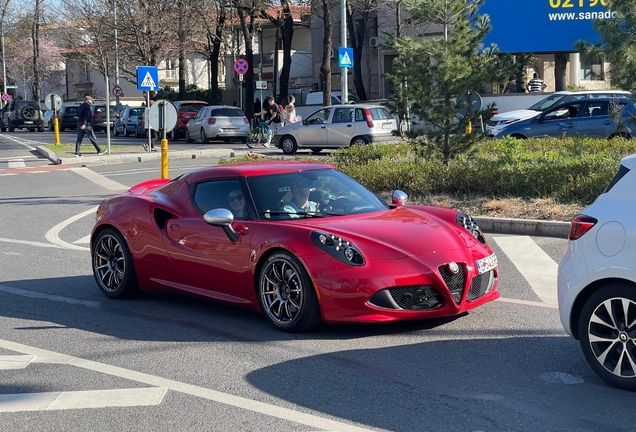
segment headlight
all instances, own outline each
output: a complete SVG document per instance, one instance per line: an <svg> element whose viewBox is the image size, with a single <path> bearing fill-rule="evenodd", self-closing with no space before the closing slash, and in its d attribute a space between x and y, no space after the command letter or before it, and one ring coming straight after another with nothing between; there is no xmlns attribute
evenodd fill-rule
<svg viewBox="0 0 636 432"><path fill-rule="evenodd" d="M459 212L456 216L456 222L475 237L481 244L486 244L486 241L476 221L472 217L467 214L463 212Z"/></svg>
<svg viewBox="0 0 636 432"><path fill-rule="evenodd" d="M341 237L325 232L313 231L311 234L311 239L312 243L331 256L339 261L349 265L360 266L365 264L365 260L357 248L349 241Z"/></svg>

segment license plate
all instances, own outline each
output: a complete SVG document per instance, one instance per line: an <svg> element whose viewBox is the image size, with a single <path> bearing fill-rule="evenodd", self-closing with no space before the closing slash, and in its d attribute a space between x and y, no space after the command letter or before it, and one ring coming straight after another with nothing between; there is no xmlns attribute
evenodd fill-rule
<svg viewBox="0 0 636 432"><path fill-rule="evenodd" d="M476 261L476 266L479 274L482 274L493 269L497 267L498 263L497 258L495 254Z"/></svg>
<svg viewBox="0 0 636 432"><path fill-rule="evenodd" d="M235 132L239 129L228 128L225 128L224 131L225 132Z"/></svg>
<svg viewBox="0 0 636 432"><path fill-rule="evenodd" d="M33 121L26 121L23 123L28 124L33 124Z"/></svg>
<svg viewBox="0 0 636 432"><path fill-rule="evenodd" d="M382 128L385 129L393 129L392 124L388 123L386 123L382 125Z"/></svg>

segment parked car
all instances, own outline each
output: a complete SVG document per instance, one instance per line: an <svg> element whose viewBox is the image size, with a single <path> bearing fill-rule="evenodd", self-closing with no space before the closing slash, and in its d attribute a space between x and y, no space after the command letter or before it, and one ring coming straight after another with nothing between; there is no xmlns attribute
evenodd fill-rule
<svg viewBox="0 0 636 432"><path fill-rule="evenodd" d="M560 104L579 99L600 97L605 98L618 98L629 99L631 95L630 91L616 90L585 90L583 91L562 91L556 92L536 103L527 109L523 110L516 110L495 114L491 119L485 129L491 136L495 136L499 134L501 129L506 126L517 121L535 117L539 113L548 109L556 104Z"/></svg>
<svg viewBox="0 0 636 432"><path fill-rule="evenodd" d="M561 321L567 333L579 341L586 360L597 375L611 385L628 390L636 391L636 259L636 227L633 222L633 216L636 211L636 199L633 191L636 187L636 153L622 159L616 175L593 204L572 219L567 253L558 266L558 301Z"/></svg>
<svg viewBox="0 0 636 432"><path fill-rule="evenodd" d="M238 139L245 144L250 133L250 124L244 113L240 108L232 106L206 106L201 108L194 119L192 119L187 123L185 132L186 140L189 143L196 140L206 144L212 140L221 140L228 142L233 139Z"/></svg>
<svg viewBox="0 0 636 432"><path fill-rule="evenodd" d="M135 136L138 138L142 138L146 137L147 139L147 132L145 128L145 113L146 107L141 107L141 111L138 114L135 126Z"/></svg>
<svg viewBox="0 0 636 432"><path fill-rule="evenodd" d="M62 132L68 129L77 129L78 118L78 114L79 104L74 104L72 105L62 105L58 113L58 123L59 131ZM54 125L51 122L48 127L52 130Z"/></svg>
<svg viewBox="0 0 636 432"><path fill-rule="evenodd" d="M31 133L38 129L39 133L44 131L44 126L43 115L38 101L16 100L10 102L2 114L2 124L0 130L3 132L7 131L12 132L16 129L28 129Z"/></svg>
<svg viewBox="0 0 636 432"><path fill-rule="evenodd" d="M137 185L121 195L106 198L98 207L90 242L93 273L97 286L108 298L124 298L142 291L168 290L200 295L249 308L262 313L278 329L289 332L308 330L322 322L335 323L391 322L460 315L499 297L497 260L475 220L465 213L446 208L406 204L407 194L394 191L391 205L387 204L350 177L326 163L272 160L219 165L189 172L174 179L153 179ZM314 212L290 210L292 203L308 199ZM236 198L243 203L242 215L234 217L235 203Z"/></svg>
<svg viewBox="0 0 636 432"><path fill-rule="evenodd" d="M310 92L307 96L305 101L305 105L323 105L323 91L317 91L315 92ZM342 95L340 91L331 91L331 97L332 105L342 104ZM360 103L360 100L355 96L349 93L347 98L349 103Z"/></svg>
<svg viewBox="0 0 636 432"><path fill-rule="evenodd" d="M95 132L100 131L106 132L107 127L110 127L112 132L113 123L118 113L116 106L112 105L110 107L110 121L107 125L107 110L105 104L91 104L92 120L92 126Z"/></svg>
<svg viewBox="0 0 636 432"><path fill-rule="evenodd" d="M136 125L138 116L143 114L145 107L133 107L127 106L117 117L114 122L114 128L113 132L115 136L121 135L128 136L136 132Z"/></svg>
<svg viewBox="0 0 636 432"><path fill-rule="evenodd" d="M169 140L176 141L186 136L186 126L190 120L195 118L200 110L204 107L209 105L206 101L187 100L185 101L178 101L172 102L177 111L177 123L171 132L169 132L167 136Z"/></svg>
<svg viewBox="0 0 636 432"><path fill-rule="evenodd" d="M595 138L612 138L617 136L632 138L634 125L630 125L630 118L636 110L633 103L629 99L601 98L592 99L582 99L560 104L538 114L533 118L522 120L512 123L501 129L495 138L509 136L521 139L535 137L561 137L577 135L583 135ZM621 120L617 123L614 118L613 114L620 112Z"/></svg>
<svg viewBox="0 0 636 432"><path fill-rule="evenodd" d="M374 142L392 142L398 138L391 132L398 129L395 118L384 106L360 104L349 105L335 105L319 109L300 122L287 125L279 129L274 137L275 146L282 149L285 154L294 154L298 149L309 148L316 154L326 148L335 148L348 147L352 145L362 145Z"/></svg>
<svg viewBox="0 0 636 432"><path fill-rule="evenodd" d="M55 110L46 110L43 114L43 120L44 126L50 129L51 130L53 130L53 119L55 114Z"/></svg>

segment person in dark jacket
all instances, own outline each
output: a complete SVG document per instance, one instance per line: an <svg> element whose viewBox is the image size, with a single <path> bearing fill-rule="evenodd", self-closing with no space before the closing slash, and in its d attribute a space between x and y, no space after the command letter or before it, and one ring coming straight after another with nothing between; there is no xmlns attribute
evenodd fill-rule
<svg viewBox="0 0 636 432"><path fill-rule="evenodd" d="M80 105L78 109L78 124L77 131L78 129L75 152L75 157L80 157L81 153L80 149L83 138L85 134L88 135L89 139L95 148L99 156L106 152L102 151L96 139L92 125L92 114L91 107L93 100L91 96L87 95L85 98L85 102Z"/></svg>

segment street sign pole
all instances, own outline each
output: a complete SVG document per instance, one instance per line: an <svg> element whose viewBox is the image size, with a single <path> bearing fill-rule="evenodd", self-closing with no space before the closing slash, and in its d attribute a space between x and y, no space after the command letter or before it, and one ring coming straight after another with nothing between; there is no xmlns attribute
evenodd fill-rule
<svg viewBox="0 0 636 432"><path fill-rule="evenodd" d="M106 54L105 59L105 74L106 96L106 126L107 148L107 153L111 155L110 127L110 94L108 90L110 89L109 81L108 66L108 57Z"/></svg>
<svg viewBox="0 0 636 432"><path fill-rule="evenodd" d="M341 46L346 49L347 45L347 36L346 19L347 13L346 4L346 0L341 0ZM348 67L341 67L341 103L348 103L348 82L347 77Z"/></svg>
<svg viewBox="0 0 636 432"><path fill-rule="evenodd" d="M152 137L150 122L149 113L150 115L150 92L154 90L153 89L152 87L151 90L147 91L146 112L146 119L145 119L148 123L148 128L147 132L148 136L148 153L152 152L152 140L151 135Z"/></svg>
<svg viewBox="0 0 636 432"><path fill-rule="evenodd" d="M55 94L52 93L50 97L50 101L52 108L53 106L54 114L54 127L55 145L61 145L60 140L59 132L58 117L58 111L57 106L55 102Z"/></svg>
<svg viewBox="0 0 636 432"><path fill-rule="evenodd" d="M159 113L159 118L160 130L162 131L161 148L161 179L168 179L168 142L166 134L166 115L167 101L161 101Z"/></svg>

